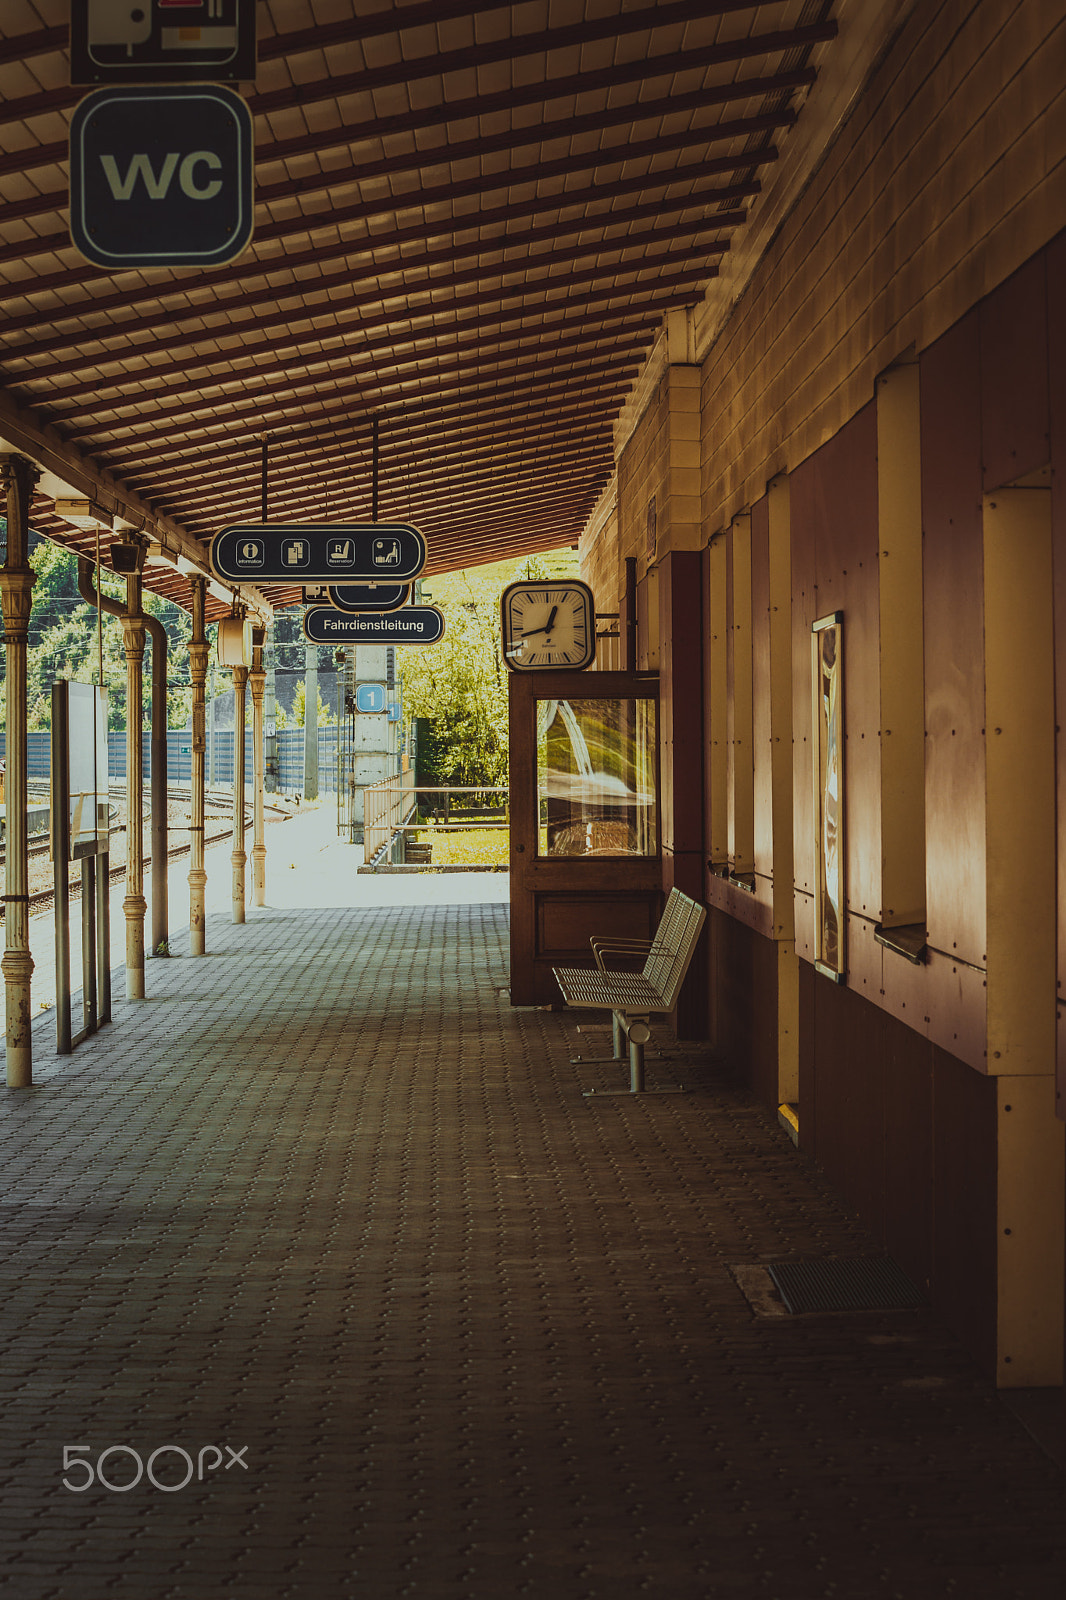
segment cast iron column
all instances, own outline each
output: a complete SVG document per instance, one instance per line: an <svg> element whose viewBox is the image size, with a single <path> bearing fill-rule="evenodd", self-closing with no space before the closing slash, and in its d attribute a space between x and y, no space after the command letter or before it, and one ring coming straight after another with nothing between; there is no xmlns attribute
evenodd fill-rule
<svg viewBox="0 0 1066 1600"><path fill-rule="evenodd" d="M231 856L233 870L232 891L232 922L245 923L245 873L247 858L244 846L245 786L245 693L249 669L236 665L232 670L235 699L234 787L233 804L233 845Z"/></svg>
<svg viewBox="0 0 1066 1600"><path fill-rule="evenodd" d="M253 707L253 846L252 853L253 869L252 876L253 904L260 907L265 905L265 867L264 752L263 729L266 674L263 667L263 646L256 643L253 647L253 664L249 676Z"/></svg>
<svg viewBox="0 0 1066 1600"><path fill-rule="evenodd" d="M192 593L192 629L189 644L192 708L191 800L190 834L191 861L188 879L190 890L190 955L204 956L206 945L205 889L207 878L204 862L204 806L206 735L205 694L209 647L205 637L205 577L192 575L190 582Z"/></svg>
<svg viewBox="0 0 1066 1600"><path fill-rule="evenodd" d="M139 573L127 576L127 608L122 623L126 662L126 775L127 837L126 892L123 907L126 923L126 993L129 1000L145 999L145 917L147 902L143 893L143 666L146 632L142 614L141 578Z"/></svg>
<svg viewBox="0 0 1066 1600"><path fill-rule="evenodd" d="M35 576L28 564L28 513L39 471L22 456L0 457L0 481L6 502L7 552L0 579L5 635L7 697L5 951L1 964L6 990L6 1063L8 1087L28 1087L32 1084L31 981L34 965L29 949L27 799L27 641Z"/></svg>

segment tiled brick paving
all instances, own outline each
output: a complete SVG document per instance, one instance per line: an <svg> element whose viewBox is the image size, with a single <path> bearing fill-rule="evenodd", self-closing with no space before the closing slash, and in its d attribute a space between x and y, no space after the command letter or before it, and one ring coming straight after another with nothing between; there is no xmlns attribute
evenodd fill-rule
<svg viewBox="0 0 1066 1600"><path fill-rule="evenodd" d="M36 1088L3 1094L3 1519L0 1600L213 1600L272 1597L447 1600L705 1598L1061 1600L1066 1587L1064 1478L926 1313L756 1318L728 1269L790 1254L859 1253L869 1242L777 1127L713 1062L649 1062L649 1073L695 1086L687 1096L582 1099L582 1086L624 1080L624 1070L569 1065L578 1040L571 1019L506 1003L506 908L476 905L257 912L245 927L211 926L212 955L151 963L148 1002L117 1006L115 1025L62 1063L51 1058L50 1018L40 1020ZM63 1445L132 1446L144 1460L162 1445L247 1451L180 1490L63 1488ZM102 1464L114 1484L132 1477L132 1456L119 1450ZM161 1483L185 1472L174 1452L155 1460Z"/></svg>

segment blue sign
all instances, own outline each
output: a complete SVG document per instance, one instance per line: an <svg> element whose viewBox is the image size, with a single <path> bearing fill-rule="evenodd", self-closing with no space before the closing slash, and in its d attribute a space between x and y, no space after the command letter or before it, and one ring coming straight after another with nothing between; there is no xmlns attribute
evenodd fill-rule
<svg viewBox="0 0 1066 1600"><path fill-rule="evenodd" d="M311 643L330 645L427 645L436 643L444 636L445 620L442 612L434 606L407 606L390 613L370 613L350 614L323 607L312 607L305 612L303 622L304 636Z"/></svg>
<svg viewBox="0 0 1066 1600"><path fill-rule="evenodd" d="M216 576L226 582L289 582L299 584L331 583L343 586L368 581L406 582L420 574L426 559L426 543L419 531L407 524L259 524L228 526L215 535L211 548L211 565Z"/></svg>
<svg viewBox="0 0 1066 1600"><path fill-rule="evenodd" d="M220 265L233 260L246 248L253 231L253 121L248 105L232 90L203 84L160 90L140 86L103 89L87 95L73 111L70 128L70 234L75 247L90 263L110 269Z"/></svg>
<svg viewBox="0 0 1066 1600"><path fill-rule="evenodd" d="M359 684L356 689L356 708L359 713L379 713L386 710L386 690L384 686L376 684Z"/></svg>

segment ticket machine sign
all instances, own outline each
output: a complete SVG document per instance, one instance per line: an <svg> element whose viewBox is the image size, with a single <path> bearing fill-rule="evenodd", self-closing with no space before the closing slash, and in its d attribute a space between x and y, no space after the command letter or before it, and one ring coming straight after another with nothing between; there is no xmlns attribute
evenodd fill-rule
<svg viewBox="0 0 1066 1600"><path fill-rule="evenodd" d="M70 0L70 82L75 85L164 82L250 82L256 78L256 0Z"/></svg>
<svg viewBox="0 0 1066 1600"><path fill-rule="evenodd" d="M255 524L230 526L218 532L211 544L211 564L216 576L224 581L293 582L303 585L326 584L350 585L369 582L406 583L419 575L426 560L426 544L419 530L405 524Z"/></svg>

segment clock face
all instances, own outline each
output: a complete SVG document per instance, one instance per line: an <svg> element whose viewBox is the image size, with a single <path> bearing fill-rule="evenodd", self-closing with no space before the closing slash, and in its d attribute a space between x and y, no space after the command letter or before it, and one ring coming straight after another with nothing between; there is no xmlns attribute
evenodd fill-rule
<svg viewBox="0 0 1066 1600"><path fill-rule="evenodd" d="M539 582L525 581L512 584L505 590L501 600L503 648L506 665L513 670L555 669L582 669L591 664L595 655L595 612L593 595L587 585L576 580Z"/></svg>

